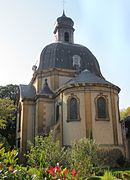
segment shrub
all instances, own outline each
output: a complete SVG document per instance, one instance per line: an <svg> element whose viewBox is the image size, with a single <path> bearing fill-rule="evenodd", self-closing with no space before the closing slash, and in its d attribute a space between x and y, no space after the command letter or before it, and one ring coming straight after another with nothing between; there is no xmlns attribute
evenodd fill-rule
<svg viewBox="0 0 130 180"><path fill-rule="evenodd" d="M114 176L121 179L130 179L130 171L117 171L113 172Z"/></svg>
<svg viewBox="0 0 130 180"><path fill-rule="evenodd" d="M76 169L79 175L80 176L84 178L87 177L87 178L94 174L101 172L101 164L99 159L97 155L97 151L98 147L93 140L84 138L85 139L78 140L80 141L75 141L70 149L70 157L68 161L71 169L74 168Z"/></svg>
<svg viewBox="0 0 130 180"><path fill-rule="evenodd" d="M74 142L71 147L66 148L61 146L59 142L59 141L54 142L54 139L52 133L48 135L50 136L44 137L40 136L39 138L38 135L35 139L35 144L30 143L30 150L27 155L28 161L27 159L27 163L29 167L33 167L37 169L43 173L45 178L47 174L45 170L46 168L51 167L49 166L54 167L57 163L61 164L63 168L66 168L71 170L75 168L79 176L84 178L89 177L93 174L97 174L102 171L101 170L101 166L102 167L99 159L97 155L97 151L98 147L93 140L89 139L84 139L86 138Z"/></svg>
<svg viewBox="0 0 130 180"><path fill-rule="evenodd" d="M5 149L7 152L10 148L10 146L6 138L0 134L0 142L1 144Z"/></svg>
<svg viewBox="0 0 130 180"><path fill-rule="evenodd" d="M55 166L55 165L57 162L63 165L64 164L66 164L66 160L67 150L65 150L65 148L60 145L59 141L54 142L54 139L52 133L50 133L49 136L45 137L40 136L39 138L38 135L35 139L35 145L31 143L30 150L27 155L28 160L27 161L28 165L32 167L36 167L45 168L51 166Z"/></svg>
<svg viewBox="0 0 130 180"><path fill-rule="evenodd" d="M125 164L125 158L124 160L123 155L120 149L116 148L112 149L104 149L106 148L102 149L104 148L98 150L98 156L100 160L101 158L101 161L105 168L106 167L119 167Z"/></svg>
<svg viewBox="0 0 130 180"><path fill-rule="evenodd" d="M115 178L112 173L110 171L106 171L103 177L102 176L102 180L116 180L116 176Z"/></svg>
<svg viewBox="0 0 130 180"><path fill-rule="evenodd" d="M31 178L31 177L27 172L27 168L22 167L17 164L17 151L15 150L13 150L6 152L5 149L1 143L0 145L0 179L17 180L25 180L23 179L30 180Z"/></svg>

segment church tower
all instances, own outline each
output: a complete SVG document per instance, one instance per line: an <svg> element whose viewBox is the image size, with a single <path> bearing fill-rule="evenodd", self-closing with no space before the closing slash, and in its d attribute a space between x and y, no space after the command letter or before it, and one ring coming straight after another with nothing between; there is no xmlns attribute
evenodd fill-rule
<svg viewBox="0 0 130 180"><path fill-rule="evenodd" d="M74 29L73 27L74 23L72 19L65 16L65 14L63 10L63 15L57 19L57 22L54 32L56 39L57 42L70 43L74 43Z"/></svg>
<svg viewBox="0 0 130 180"><path fill-rule="evenodd" d="M119 148L123 153L123 145L121 129L119 118L119 96L120 88L106 80L101 73L99 64L96 58L88 48L82 45L74 43L74 23L72 19L66 16L63 11L63 15L57 19L57 23L54 30L54 34L56 37L56 42L50 44L43 48L42 53L41 51L39 66L34 68L34 72L31 80L28 85L20 85L20 93L19 108L17 126L17 145L20 149L20 153L25 153L28 148L28 140L34 141L35 136L40 134L44 136L53 128L55 138L60 140L61 144L66 146L71 145L72 141L86 137L87 138L91 136L98 144L105 148Z"/></svg>

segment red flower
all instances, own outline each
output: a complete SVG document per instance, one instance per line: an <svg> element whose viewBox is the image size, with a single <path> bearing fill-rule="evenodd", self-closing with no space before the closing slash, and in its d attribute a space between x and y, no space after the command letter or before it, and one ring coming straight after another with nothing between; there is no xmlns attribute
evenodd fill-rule
<svg viewBox="0 0 130 180"><path fill-rule="evenodd" d="M55 174L55 167L54 169L51 165L50 167L51 168L46 171L49 172L53 177Z"/></svg>
<svg viewBox="0 0 130 180"><path fill-rule="evenodd" d="M66 169L63 169L64 176L65 174L66 176L69 172L69 170L65 168Z"/></svg>
<svg viewBox="0 0 130 180"><path fill-rule="evenodd" d="M74 177L78 174L77 173L75 169L72 169L72 177Z"/></svg>
<svg viewBox="0 0 130 180"><path fill-rule="evenodd" d="M61 166L60 168L58 162L57 164L54 169L56 170L54 171L60 173L61 171Z"/></svg>
<svg viewBox="0 0 130 180"><path fill-rule="evenodd" d="M49 167L51 168L46 171L48 172L54 177L57 173L60 174L61 170L61 166L60 168L58 163L54 168L51 166Z"/></svg>
<svg viewBox="0 0 130 180"><path fill-rule="evenodd" d="M66 168L62 170L62 172L64 176L64 180L66 180L66 177L69 172L70 171Z"/></svg>

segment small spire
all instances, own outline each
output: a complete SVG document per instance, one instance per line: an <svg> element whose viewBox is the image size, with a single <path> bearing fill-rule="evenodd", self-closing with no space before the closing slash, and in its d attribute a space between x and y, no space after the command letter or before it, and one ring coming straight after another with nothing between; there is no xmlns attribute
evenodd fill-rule
<svg viewBox="0 0 130 180"><path fill-rule="evenodd" d="M40 93L42 95L53 95L54 93L53 92L48 85L47 79L45 79L45 82L42 89Z"/></svg>
<svg viewBox="0 0 130 180"><path fill-rule="evenodd" d="M63 15L61 16L65 16L65 0L62 0L63 6Z"/></svg>
<svg viewBox="0 0 130 180"><path fill-rule="evenodd" d="M63 15L61 16L66 16L65 13L64 8L63 10Z"/></svg>

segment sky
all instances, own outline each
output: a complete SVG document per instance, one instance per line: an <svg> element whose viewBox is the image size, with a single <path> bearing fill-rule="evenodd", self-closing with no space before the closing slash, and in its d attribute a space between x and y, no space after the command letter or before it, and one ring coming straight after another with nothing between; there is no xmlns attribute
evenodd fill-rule
<svg viewBox="0 0 130 180"><path fill-rule="evenodd" d="M105 79L113 83L121 88L121 91L119 95L120 99L120 109L127 108L130 104L130 78L129 74L130 70L130 0L65 0L65 3L64 7L66 16L73 18L75 31L74 37L75 43L84 45L89 48L91 52L95 55L100 65L101 71ZM56 19L62 15L63 7L63 0L0 0L0 85L15 84L28 84L30 81L33 73L31 68L34 64L38 65L41 51L47 45L55 41L53 32Z"/></svg>

